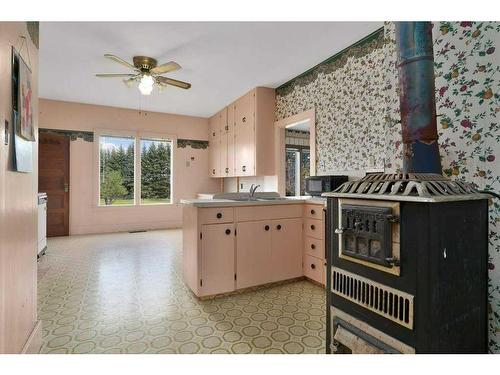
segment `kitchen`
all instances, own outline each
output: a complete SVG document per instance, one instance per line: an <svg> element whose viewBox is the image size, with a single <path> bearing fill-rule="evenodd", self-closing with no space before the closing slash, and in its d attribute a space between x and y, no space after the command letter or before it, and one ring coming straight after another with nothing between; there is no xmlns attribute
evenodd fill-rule
<svg viewBox="0 0 500 375"><path fill-rule="evenodd" d="M493 45L499 34L498 22L387 22L331 23L141 23L144 35L170 34L185 38L185 44L167 53L143 44L131 23L70 23L40 22L40 50L26 23L9 26L9 38L25 32L28 45L12 43L37 81L33 170L28 173L10 170L1 175L13 181L8 191L23 178L32 182L26 196L41 193L39 218L32 220L39 228L31 266L36 273L22 294L6 291L5 298L13 302L2 314L2 330L13 332L6 319L23 310L23 328L0 342L0 352L166 354L494 353L498 351L497 231L497 174L495 128L494 95L487 94L493 85L485 76L496 71ZM469 110L458 114L450 103L463 86L479 79L482 92L463 96ZM7 126L2 130L5 159L10 166L17 135ZM59 50L75 53L77 69L60 65ZM282 42L291 36L301 42L303 51L291 50ZM235 48L232 61L220 62L220 49ZM2 215L2 228L15 228L6 215ZM118 49L118 33L131 42ZM60 73L68 77L68 85L56 85ZM116 35L114 41L97 39L95 35ZM214 67L214 74L205 74L204 65ZM28 301L29 314L19 307ZM14 271L3 268L12 280ZM289 59L289 67L276 62Z"/></svg>

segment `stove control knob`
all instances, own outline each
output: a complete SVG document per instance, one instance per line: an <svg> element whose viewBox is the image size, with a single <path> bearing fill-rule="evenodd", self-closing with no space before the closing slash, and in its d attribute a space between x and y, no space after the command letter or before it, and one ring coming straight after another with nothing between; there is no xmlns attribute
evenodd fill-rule
<svg viewBox="0 0 500 375"><path fill-rule="evenodd" d="M335 231L336 234L342 234L344 229L345 228L336 228Z"/></svg>

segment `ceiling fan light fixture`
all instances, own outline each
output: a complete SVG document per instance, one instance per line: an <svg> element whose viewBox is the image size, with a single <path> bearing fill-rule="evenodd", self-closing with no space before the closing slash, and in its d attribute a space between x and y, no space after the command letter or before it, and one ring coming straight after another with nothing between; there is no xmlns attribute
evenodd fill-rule
<svg viewBox="0 0 500 375"><path fill-rule="evenodd" d="M155 82L152 76L148 74L144 74L141 78L138 88L142 95L149 95L151 94L153 90L153 86Z"/></svg>

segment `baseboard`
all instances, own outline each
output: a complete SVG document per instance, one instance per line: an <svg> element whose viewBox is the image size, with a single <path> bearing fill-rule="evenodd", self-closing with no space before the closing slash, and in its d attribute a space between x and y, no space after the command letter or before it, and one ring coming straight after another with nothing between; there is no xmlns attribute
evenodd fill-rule
<svg viewBox="0 0 500 375"><path fill-rule="evenodd" d="M70 228L70 235L96 234L113 233L125 232L139 230L151 230L172 229L176 229L182 227L182 220L173 220L171 221L163 221L144 223L113 224L87 225L76 225Z"/></svg>
<svg viewBox="0 0 500 375"><path fill-rule="evenodd" d="M42 323L39 319L35 325L24 346L20 354L38 354L41 348L42 342Z"/></svg>

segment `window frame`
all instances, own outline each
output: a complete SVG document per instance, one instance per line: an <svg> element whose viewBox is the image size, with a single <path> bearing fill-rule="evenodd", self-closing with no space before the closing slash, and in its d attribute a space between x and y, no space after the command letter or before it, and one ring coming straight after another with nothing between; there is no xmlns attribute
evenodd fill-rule
<svg viewBox="0 0 500 375"><path fill-rule="evenodd" d="M94 166L93 191L95 207L108 209L128 207L146 206L148 207L163 206L167 206L175 204L174 174L175 166L175 150L177 146L177 137L171 134L154 132L108 129L96 129L94 132L94 159L93 164ZM100 168L101 164L100 155L100 138L104 136L117 137L132 137L134 140L134 203L125 205L100 205ZM169 203L155 203L141 204L141 151L140 147L141 139L171 141L170 176L170 188L171 190Z"/></svg>

